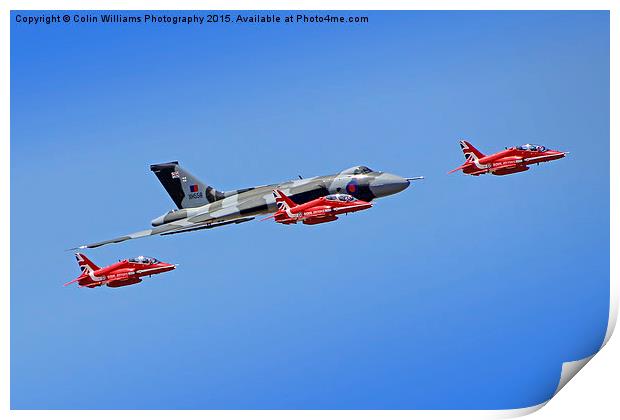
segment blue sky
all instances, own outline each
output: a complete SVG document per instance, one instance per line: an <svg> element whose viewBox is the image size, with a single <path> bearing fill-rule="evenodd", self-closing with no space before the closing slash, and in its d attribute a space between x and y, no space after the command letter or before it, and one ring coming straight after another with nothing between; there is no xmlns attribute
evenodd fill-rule
<svg viewBox="0 0 620 420"><path fill-rule="evenodd" d="M11 22L11 406L17 409L205 409L209 408L394 409L451 409L518 408L549 399L557 385L562 362L586 357L600 346L606 330L609 296L609 14L603 12L366 12L371 22L365 25L215 25L211 26L77 25L28 26ZM358 164L406 176L423 175L427 178L398 195L379 200L372 210L314 227L255 222L208 231L139 240L93 250L86 254L101 266L142 253L182 265L177 270L122 289L61 287L80 273L68 247L140 230L174 205L151 172L148 164L176 160L206 183L224 190L330 173ZM457 141L464 137L486 153L529 141L572 152L564 159L507 177L446 175L463 161Z"/></svg>

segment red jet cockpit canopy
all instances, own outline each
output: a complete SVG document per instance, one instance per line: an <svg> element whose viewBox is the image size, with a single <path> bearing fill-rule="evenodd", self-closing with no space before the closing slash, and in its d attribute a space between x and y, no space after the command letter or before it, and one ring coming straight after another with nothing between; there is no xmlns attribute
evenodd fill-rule
<svg viewBox="0 0 620 420"><path fill-rule="evenodd" d="M525 144L520 146L516 146L516 149L520 150L529 151L540 152L544 152L548 150L545 146L533 144Z"/></svg>
<svg viewBox="0 0 620 420"><path fill-rule="evenodd" d="M335 201L352 202L357 200L353 197L347 194L330 194L325 197L327 200L331 201Z"/></svg>
<svg viewBox="0 0 620 420"><path fill-rule="evenodd" d="M160 262L156 259L151 257L141 256L139 256L134 258L130 258L128 261L133 263L144 264L156 264Z"/></svg>

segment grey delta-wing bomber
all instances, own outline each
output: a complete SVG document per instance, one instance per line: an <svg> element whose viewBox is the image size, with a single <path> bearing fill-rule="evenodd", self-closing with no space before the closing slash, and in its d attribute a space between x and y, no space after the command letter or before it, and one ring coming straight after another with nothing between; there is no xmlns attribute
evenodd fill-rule
<svg viewBox="0 0 620 420"><path fill-rule="evenodd" d="M288 181L281 183L228 191L219 191L212 187L203 183L175 162L155 164L150 167L170 196L177 208L151 221L152 228L104 241L83 245L77 248L94 248L109 244L155 235L169 235L252 221L257 215L274 213L277 209L273 193L274 188L280 190L295 202L301 204L329 194L346 193L358 199L370 202L374 199L398 193L407 188L412 180L420 179L424 177L405 178L385 172L375 171L365 166L358 166L347 169L336 174Z"/></svg>

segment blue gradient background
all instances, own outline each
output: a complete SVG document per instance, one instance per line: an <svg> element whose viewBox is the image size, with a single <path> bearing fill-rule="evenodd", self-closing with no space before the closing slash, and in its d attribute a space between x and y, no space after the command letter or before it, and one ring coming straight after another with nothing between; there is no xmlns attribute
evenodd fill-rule
<svg viewBox="0 0 620 420"><path fill-rule="evenodd" d="M609 298L609 14L605 12L370 12L367 25L17 25L12 13L11 43L11 408L196 409L208 408L389 409L500 409L533 405L550 398L557 385L562 363L589 355L599 348L606 330ZM123 289L61 287L79 273L69 247L147 228L151 219L174 207L148 165L176 159L210 185L225 190L335 172L359 163L405 176L428 177L400 194L378 201L375 208L327 225L290 227L258 222L190 234L151 238L100 248L86 253L100 266L141 253L179 264L179 269ZM568 158L514 176L473 178L446 172L462 163L459 138L468 138L485 153L530 141L571 152Z"/></svg>

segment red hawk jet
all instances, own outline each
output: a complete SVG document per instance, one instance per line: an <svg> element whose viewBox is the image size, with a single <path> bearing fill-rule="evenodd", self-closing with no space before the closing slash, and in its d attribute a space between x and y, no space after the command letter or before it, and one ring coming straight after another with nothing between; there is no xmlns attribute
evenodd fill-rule
<svg viewBox="0 0 620 420"><path fill-rule="evenodd" d="M544 146L531 144L526 144L519 146L511 147L491 155L484 155L468 142L463 140L459 142L466 160L464 164L448 173L452 173L461 170L465 174L477 176L483 174L490 173L494 175L505 175L520 172L527 171L529 165L556 160L565 157L568 152L564 152L548 149Z"/></svg>
<svg viewBox="0 0 620 420"><path fill-rule="evenodd" d="M265 219L273 218L277 223L290 224L295 224L301 222L308 225L312 225L334 221L338 219L337 215L355 212L367 209L373 206L371 203L357 199L350 195L346 194L332 194L309 201L299 205L294 202L281 191L276 189L273 192L278 207L278 211Z"/></svg>
<svg viewBox="0 0 620 420"><path fill-rule="evenodd" d="M154 258L141 256L120 261L104 268L100 268L87 258L84 254L76 253L75 255L79 266L82 270L82 274L76 279L64 284L64 286L77 282L80 287L87 287L92 288L104 285L111 287L119 287L126 286L138 283L142 281L141 277L148 276L173 270L178 266L171 264L161 262Z"/></svg>

